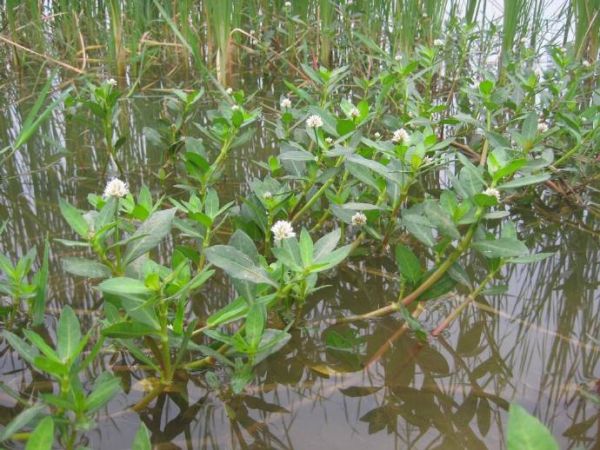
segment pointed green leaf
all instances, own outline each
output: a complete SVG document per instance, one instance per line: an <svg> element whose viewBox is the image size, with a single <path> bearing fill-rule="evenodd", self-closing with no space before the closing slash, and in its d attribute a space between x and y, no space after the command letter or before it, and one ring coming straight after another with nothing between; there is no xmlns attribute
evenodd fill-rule
<svg viewBox="0 0 600 450"><path fill-rule="evenodd" d="M256 264L246 255L232 246L226 245L217 245L207 248L205 252L207 259L214 265L224 270L229 275L234 278L250 281L254 283L266 283L278 288L278 284L272 280L264 269Z"/></svg>
<svg viewBox="0 0 600 450"><path fill-rule="evenodd" d="M28 438L25 450L49 450L53 447L54 439L54 422L52 416L48 416L41 420Z"/></svg>
<svg viewBox="0 0 600 450"><path fill-rule="evenodd" d="M176 210L174 207L170 209L158 211L152 214L135 232L131 237L136 239L128 244L126 250L124 257L125 264L128 264L154 248L160 243L160 241L168 235L171 229Z"/></svg>
<svg viewBox="0 0 600 450"><path fill-rule="evenodd" d="M509 411L507 438L507 450L559 450L559 446L550 432L537 418L531 415L523 408L516 404L511 404Z"/></svg>
<svg viewBox="0 0 600 450"><path fill-rule="evenodd" d="M62 311L58 322L57 335L57 350L59 358L64 362L77 356L75 352L81 340L81 335L80 324L73 310L70 306L66 305Z"/></svg>

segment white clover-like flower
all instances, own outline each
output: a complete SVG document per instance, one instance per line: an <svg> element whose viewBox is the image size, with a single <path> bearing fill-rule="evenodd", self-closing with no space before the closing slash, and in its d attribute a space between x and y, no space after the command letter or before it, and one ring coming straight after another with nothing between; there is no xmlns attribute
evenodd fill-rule
<svg viewBox="0 0 600 450"><path fill-rule="evenodd" d="M537 127L537 131L540 133L544 133L549 130L548 124L544 121L539 121Z"/></svg>
<svg viewBox="0 0 600 450"><path fill-rule="evenodd" d="M105 198L114 197L121 198L129 194L128 184L117 178L112 178L107 184L104 191L103 196Z"/></svg>
<svg viewBox="0 0 600 450"><path fill-rule="evenodd" d="M351 224L354 226L359 226L357 227L364 226L367 222L367 217L361 212L356 212L351 218Z"/></svg>
<svg viewBox="0 0 600 450"><path fill-rule="evenodd" d="M326 143L330 145L333 144L333 139L331 137L327 137L325 140Z"/></svg>
<svg viewBox="0 0 600 450"><path fill-rule="evenodd" d="M523 37L520 39L520 43L522 44L526 44L528 42L528 38L527 37Z"/></svg>
<svg viewBox="0 0 600 450"><path fill-rule="evenodd" d="M582 63L583 66L586 67L586 68L591 66L591 65L590 61L586 60L583 60Z"/></svg>
<svg viewBox="0 0 600 450"><path fill-rule="evenodd" d="M443 40L438 38L433 41L433 45L436 46L442 46L444 45L444 41Z"/></svg>
<svg viewBox="0 0 600 450"><path fill-rule="evenodd" d="M374 136L376 139L380 139L381 137L381 133L377 132L376 133L375 131Z"/></svg>
<svg viewBox="0 0 600 450"><path fill-rule="evenodd" d="M284 3L284 7L287 8L291 8L292 4L291 1L287 1Z"/></svg>
<svg viewBox="0 0 600 450"><path fill-rule="evenodd" d="M319 128L323 126L323 122L322 118L318 115L314 114L314 115L309 116L307 120L306 119L306 124L308 128Z"/></svg>
<svg viewBox="0 0 600 450"><path fill-rule="evenodd" d="M231 95L233 93L233 89L230 87L226 89L226 93L229 95Z"/></svg>
<svg viewBox="0 0 600 450"><path fill-rule="evenodd" d="M282 220L278 221L272 226L271 231L273 234L274 242L278 244L281 240L291 238L296 236L296 235L290 222Z"/></svg>
<svg viewBox="0 0 600 450"><path fill-rule="evenodd" d="M405 129L401 128L396 130L395 130L392 137L392 142L397 143L408 141L409 137L408 133Z"/></svg>
<svg viewBox="0 0 600 450"><path fill-rule="evenodd" d="M286 97L287 98L283 98L280 103L280 107L283 109L287 109L291 107L292 105L292 103L290 99Z"/></svg>
<svg viewBox="0 0 600 450"><path fill-rule="evenodd" d="M231 106L232 111L236 111L240 109L240 106L236 104L235 104Z"/></svg>
<svg viewBox="0 0 600 450"><path fill-rule="evenodd" d="M273 198L273 194L269 191L266 191L263 195L263 199L267 200L271 200Z"/></svg>
<svg viewBox="0 0 600 450"><path fill-rule="evenodd" d="M397 61L401 61L403 57L402 56L401 54L396 54L398 55L395 55L394 59Z"/></svg>
<svg viewBox="0 0 600 450"><path fill-rule="evenodd" d="M360 115L360 111L356 107L352 107L350 111L350 116L353 117L358 117Z"/></svg>
<svg viewBox="0 0 600 450"><path fill-rule="evenodd" d="M111 78L107 80L106 83L111 86L117 86L117 81L113 78Z"/></svg>
<svg viewBox="0 0 600 450"><path fill-rule="evenodd" d="M497 189L490 187L491 188L487 188L483 193L484 194L491 197L495 197L499 202L500 200L500 193Z"/></svg>

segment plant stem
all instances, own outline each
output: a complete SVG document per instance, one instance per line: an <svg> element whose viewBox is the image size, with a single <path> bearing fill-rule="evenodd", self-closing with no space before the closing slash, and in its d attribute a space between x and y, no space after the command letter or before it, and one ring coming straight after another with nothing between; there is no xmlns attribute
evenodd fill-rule
<svg viewBox="0 0 600 450"><path fill-rule="evenodd" d="M484 288L494 277L499 271L503 264L501 262L497 267L497 268L488 273L488 274L475 290L473 290L458 307L449 314L434 330L431 334L432 336L436 337L440 335L460 314L470 303L472 303L479 294Z"/></svg>
<svg viewBox="0 0 600 450"><path fill-rule="evenodd" d="M475 221L471 226L457 247L441 265L416 289L408 295L398 301L386 306L362 315L351 316L340 319L337 323L346 323L360 320L364 320L379 317L393 313L400 309L400 304L407 306L416 300L421 295L436 283L450 268L455 262L464 252L468 248L473 237L481 216L483 212L483 208L479 207L475 214Z"/></svg>
<svg viewBox="0 0 600 450"><path fill-rule="evenodd" d="M310 208L323 194L333 183L335 180L335 176L332 175L310 199L305 204L293 217L291 220L292 223L296 222L300 216ZM340 166L344 160L343 157L339 157L334 167L336 168Z"/></svg>

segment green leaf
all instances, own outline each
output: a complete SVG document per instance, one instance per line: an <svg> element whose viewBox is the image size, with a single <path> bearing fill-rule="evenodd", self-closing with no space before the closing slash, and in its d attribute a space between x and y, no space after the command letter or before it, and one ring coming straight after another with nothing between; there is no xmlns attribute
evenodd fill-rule
<svg viewBox="0 0 600 450"><path fill-rule="evenodd" d="M206 249L205 254L208 260L214 265L224 270L231 277L253 282L254 283L265 283L278 288L278 284L272 280L264 269L256 264L247 256L232 246L226 245L216 245Z"/></svg>
<svg viewBox="0 0 600 450"><path fill-rule="evenodd" d="M48 416L41 420L28 438L25 450L49 450L53 447L54 439L54 422L52 416Z"/></svg>
<svg viewBox="0 0 600 450"><path fill-rule="evenodd" d="M115 338L134 338L157 334L157 329L151 326L141 322L119 322L102 329L101 333L105 336Z"/></svg>
<svg viewBox="0 0 600 450"><path fill-rule="evenodd" d="M22 411L6 425L4 429L0 433L0 442L4 441L8 439L14 434L22 429L26 426L42 412L45 408L45 406L41 404L37 404L33 406Z"/></svg>
<svg viewBox="0 0 600 450"><path fill-rule="evenodd" d="M16 335L6 330L5 329L2 333L3 336L8 342L11 347L18 352L21 357L30 364L33 364L34 359L39 355L38 350L34 347L28 344L22 339Z"/></svg>
<svg viewBox="0 0 600 450"><path fill-rule="evenodd" d="M107 372L103 372L97 379L90 395L86 398L85 403L86 412L91 413L96 411L110 401L120 389L120 379Z"/></svg>
<svg viewBox="0 0 600 450"><path fill-rule="evenodd" d="M37 370L47 373L54 376L55 378L60 379L69 374L69 368L64 364L53 359L43 356L39 356L34 359L34 365Z"/></svg>
<svg viewBox="0 0 600 450"><path fill-rule="evenodd" d="M402 223L410 233L414 235L417 239L430 248L435 245L435 240L432 231L432 225L427 218L421 216L416 214L411 214L407 213L402 215Z"/></svg>
<svg viewBox="0 0 600 450"><path fill-rule="evenodd" d="M553 255L554 253L546 252L544 253L540 253L529 255L513 258L508 259L507 262L517 264L526 264L541 261Z"/></svg>
<svg viewBox="0 0 600 450"><path fill-rule="evenodd" d="M45 355L56 362L60 362L59 358L55 352L44 340L40 335L33 331L26 329L22 331L27 338L27 339Z"/></svg>
<svg viewBox="0 0 600 450"><path fill-rule="evenodd" d="M107 278L111 276L112 272L110 268L100 262L78 257L67 257L62 260L62 263L64 270L74 275L90 278Z"/></svg>
<svg viewBox="0 0 600 450"><path fill-rule="evenodd" d="M249 309L247 318L245 324L245 334L247 342L251 349L256 350L261 340L266 320L266 311L263 305L255 303Z"/></svg>
<svg viewBox="0 0 600 450"><path fill-rule="evenodd" d="M160 329L160 325L152 304L150 295L153 293L142 281L125 277L116 277L104 281L97 287L105 294L114 295L121 299L123 307L130 316L134 319L150 326L155 330Z"/></svg>
<svg viewBox="0 0 600 450"><path fill-rule="evenodd" d="M523 158L517 159L510 162L506 165L502 167L493 174L493 179L494 183L496 183L503 178L508 177L512 175L526 164L527 160Z"/></svg>
<svg viewBox="0 0 600 450"><path fill-rule="evenodd" d="M152 292L142 281L136 279L124 277L115 277L104 281L99 284L98 287L104 294L114 295L120 297L128 297L132 296L143 297L149 296Z"/></svg>
<svg viewBox="0 0 600 450"><path fill-rule="evenodd" d="M300 234L299 246L302 263L303 267L307 267L311 265L313 258L313 243L309 233L304 227Z"/></svg>
<svg viewBox="0 0 600 450"><path fill-rule="evenodd" d="M526 140L530 141L534 140L538 132L537 128L538 126L538 116L536 112L531 112L526 115L522 126L521 133Z"/></svg>
<svg viewBox="0 0 600 450"><path fill-rule="evenodd" d="M335 250L319 259L319 262L315 261L310 269L311 273L315 273L331 269L339 264L349 255L353 248L353 244L349 244Z"/></svg>
<svg viewBox="0 0 600 450"><path fill-rule="evenodd" d="M498 189L509 189L526 186L534 184L538 184L544 182L550 178L550 173L541 173L543 174L532 175L516 178L510 181L497 186Z"/></svg>
<svg viewBox="0 0 600 450"><path fill-rule="evenodd" d="M509 411L508 427L507 434L507 450L559 450L559 446L550 432L538 419L531 415L523 408L516 404L511 404Z"/></svg>
<svg viewBox="0 0 600 450"><path fill-rule="evenodd" d="M57 335L57 350L59 358L64 362L72 359L77 356L75 353L81 340L81 335L80 324L73 310L70 306L66 305L62 311L58 322Z"/></svg>
<svg viewBox="0 0 600 450"><path fill-rule="evenodd" d="M176 208L172 208L167 210L158 211L152 214L136 231L131 238L141 237L127 245L126 251L124 257L124 264L128 264L157 246L163 238L167 236L171 229L176 210Z"/></svg>
<svg viewBox="0 0 600 450"><path fill-rule="evenodd" d="M486 240L474 242L473 247L488 258L508 258L522 256L528 252L528 249L524 243L513 238L502 237L495 240Z"/></svg>
<svg viewBox="0 0 600 450"><path fill-rule="evenodd" d="M395 250L396 262L400 273L405 280L414 285L420 279L422 272L420 262L416 255L406 246L402 244L398 244Z"/></svg>
<svg viewBox="0 0 600 450"><path fill-rule="evenodd" d="M148 429L144 423L142 422L134 438L134 440L131 446L131 450L152 450L152 446L150 438L150 434Z"/></svg>
<svg viewBox="0 0 600 450"><path fill-rule="evenodd" d="M103 228L107 225L114 221L119 201L116 197L111 196L107 200L105 204L100 211L96 217L94 221L94 226L97 231Z"/></svg>
<svg viewBox="0 0 600 450"><path fill-rule="evenodd" d="M432 201L427 201L424 206L424 213L431 223L443 234L453 239L460 239L460 234L453 221L449 212L445 211L440 205L439 203Z"/></svg>
<svg viewBox="0 0 600 450"><path fill-rule="evenodd" d="M88 224L79 210L64 200L60 199L59 204L60 210L63 216L73 230L83 238L87 240L88 236L88 231L89 229Z"/></svg>
<svg viewBox="0 0 600 450"><path fill-rule="evenodd" d="M327 234L322 237L314 244L313 255L313 261L318 264L322 259L334 250L341 237L341 231L338 227L336 229Z"/></svg>
<svg viewBox="0 0 600 450"><path fill-rule="evenodd" d="M449 274L445 273L441 278L422 294L419 297L419 301L431 300L439 297L445 294L454 288L456 284L456 282ZM423 280L427 279L431 272L429 272L424 275Z"/></svg>

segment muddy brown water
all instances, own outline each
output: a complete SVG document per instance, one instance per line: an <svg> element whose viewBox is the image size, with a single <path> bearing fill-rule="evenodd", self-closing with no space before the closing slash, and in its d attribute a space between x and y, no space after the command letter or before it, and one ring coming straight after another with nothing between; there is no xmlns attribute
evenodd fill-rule
<svg viewBox="0 0 600 450"><path fill-rule="evenodd" d="M163 397L141 414L129 412L128 407L141 397L142 373L122 370L127 362L108 356L88 374L88 382L103 370L113 369L122 377L125 393L118 394L99 418L99 427L86 434L85 444L94 449L128 449L141 420L150 428L153 441L162 449L416 449L480 449L505 447L508 404L518 402L549 426L563 448L600 448L598 406L580 394L582 389L592 387L599 373L596 339L600 337L600 253L598 225L591 214L548 200L549 205L514 207L512 215L529 247L554 252L553 256L536 264L513 266L504 272L507 293L482 296L441 337L423 345L409 332L400 331L403 323L397 316L342 326L329 326L326 318L365 312L395 299L397 284L392 260L377 256L351 262L321 279L327 287L312 297L306 308L306 325L294 331L289 344L258 367L256 380L241 397L232 398L206 389L200 375L187 381L180 396ZM44 239L72 236L58 211L58 199L64 198L84 209L88 193L101 193L105 182L100 175L103 159L99 134L87 121L65 116L59 109L26 146L0 169L0 220L9 219L8 228L0 238L0 251L11 256L21 255L34 245L41 251ZM145 141L143 127L154 125L161 107L161 96L145 96L124 102L120 125L129 138L120 158L134 193L145 182L155 194L166 191L177 194L173 182L161 183L155 175L161 163L160 152ZM60 306L69 304L76 308L83 323L89 327L98 316L99 297L90 283L63 273L59 260L73 251L53 242L47 327L52 336ZM245 181L261 173L252 160L264 160L276 147L266 125L260 121L252 143L234 154L222 191L232 199L245 190ZM0 381L24 393L33 383L48 388L49 384L26 368L2 342ZM203 315L229 302L233 291L219 278L206 291L194 298L193 310ZM0 148L13 139L28 105L15 106L9 97L0 124ZM457 302L449 297L425 304L420 320L431 331ZM7 423L15 413L13 400L0 394L0 423ZM470 256L463 264L474 277L483 277L477 258ZM341 336L353 346L345 351L327 345L332 336ZM169 254L170 241L163 243L164 254Z"/></svg>

